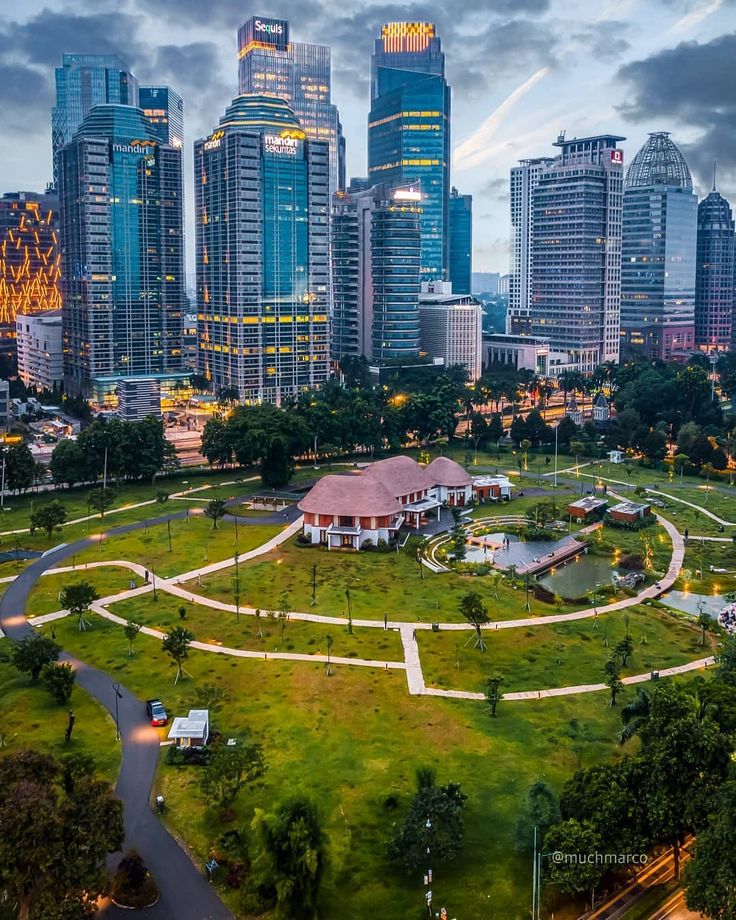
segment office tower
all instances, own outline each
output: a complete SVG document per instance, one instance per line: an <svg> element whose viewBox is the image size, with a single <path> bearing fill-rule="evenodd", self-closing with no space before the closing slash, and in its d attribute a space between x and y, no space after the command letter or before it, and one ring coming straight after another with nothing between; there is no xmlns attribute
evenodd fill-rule
<svg viewBox="0 0 736 920"><path fill-rule="evenodd" d="M561 152L552 164L543 169L532 192L532 290L529 331L532 335L549 339L551 352L551 372L557 373L566 368L590 374L601 362L618 361L620 330L621 238L623 191L623 152L615 146L625 138L609 135L567 140L561 134L555 145Z"/></svg>
<svg viewBox="0 0 736 920"><path fill-rule="evenodd" d="M62 65L55 69L56 101L52 111L52 145L54 186L58 187L57 151L70 142L93 105L116 103L138 106L138 82L129 70L126 62L117 55L63 54Z"/></svg>
<svg viewBox="0 0 736 920"><path fill-rule="evenodd" d="M331 51L327 46L291 41L288 21L253 15L241 25L238 32L239 93L272 95L285 100L297 118L307 139L327 142L329 146L330 170L330 193L345 188L345 141L337 107L331 101Z"/></svg>
<svg viewBox="0 0 736 920"><path fill-rule="evenodd" d="M396 358L414 358L418 355L420 338L418 304L420 289L422 196L414 186L392 186L386 183L370 187L359 179L344 193L337 196L332 217L332 271L333 285L332 356L335 361L347 355L364 356L378 364Z"/></svg>
<svg viewBox="0 0 736 920"><path fill-rule="evenodd" d="M182 97L168 86L149 86L140 85L139 90L139 106L151 123L159 143L174 147L182 147L184 135L184 109Z"/></svg>
<svg viewBox="0 0 736 920"><path fill-rule="evenodd" d="M19 314L35 314L57 309L62 305L59 287L60 269L60 254L58 244L58 198L52 194L39 194L28 192L7 193L0 198L0 353L12 359L15 352L16 318Z"/></svg>
<svg viewBox="0 0 736 920"><path fill-rule="evenodd" d="M87 115L72 141L59 152L62 263L65 267L62 279L65 390L70 393L81 393L100 403L115 395L118 378L134 376L170 376L181 369L181 330L184 305L182 150L158 143L153 128L139 108L110 104L97 106Z"/></svg>
<svg viewBox="0 0 736 920"><path fill-rule="evenodd" d="M368 122L368 172L371 183L386 183L394 186L420 182L422 195L422 281L446 280L449 273L449 240L450 88L445 79L445 62L440 40L433 24L424 22L392 22L382 26L371 61L371 105Z"/></svg>
<svg viewBox="0 0 736 920"><path fill-rule="evenodd" d="M695 315L695 325L696 347L705 350L728 350L732 348L734 339L733 316L736 276L736 245L733 214L729 203L715 188L715 178L713 189L698 207Z"/></svg>
<svg viewBox="0 0 736 920"><path fill-rule="evenodd" d="M195 210L199 356L199 372L211 379L215 391L223 387L236 388L242 401L266 401L276 403L325 382L329 373L329 213L329 144L306 138L297 118L283 99L250 93L234 98L211 136L195 141Z"/></svg>
<svg viewBox="0 0 736 920"><path fill-rule="evenodd" d="M472 260L472 196L467 194L461 195L454 186L451 191L449 202L449 273L453 291L457 294L471 294Z"/></svg>
<svg viewBox="0 0 736 920"><path fill-rule="evenodd" d="M510 274L500 275L499 281L498 292L501 295L510 295Z"/></svg>
<svg viewBox="0 0 736 920"><path fill-rule="evenodd" d="M554 158L542 157L531 159L520 160L520 165L511 169L510 178L510 196L511 228L512 232L510 270L508 277L508 290L509 300L506 327L507 333L517 335L530 334L531 288L531 260L533 219L532 194L543 171L554 163Z"/></svg>
<svg viewBox="0 0 736 920"><path fill-rule="evenodd" d="M621 324L622 346L628 354L641 353L655 359L668 360L686 355L695 347L695 293L697 226L697 201L687 163L667 132L652 133L633 159L626 175L624 203L621 287Z"/></svg>
<svg viewBox="0 0 736 920"><path fill-rule="evenodd" d="M19 314L16 321L17 331L18 376L26 386L40 390L51 390L55 387L60 387L63 381L62 342L62 313L61 308L34 315Z"/></svg>
<svg viewBox="0 0 736 920"><path fill-rule="evenodd" d="M486 294L495 295L499 294L500 273L496 272L473 272L471 290L472 294Z"/></svg>
<svg viewBox="0 0 736 920"><path fill-rule="evenodd" d="M465 293L455 293L451 282L424 282L419 297L420 340L422 352L433 358L441 358L445 366L462 365L467 371L472 382L482 374L482 324L483 310L479 301Z"/></svg>

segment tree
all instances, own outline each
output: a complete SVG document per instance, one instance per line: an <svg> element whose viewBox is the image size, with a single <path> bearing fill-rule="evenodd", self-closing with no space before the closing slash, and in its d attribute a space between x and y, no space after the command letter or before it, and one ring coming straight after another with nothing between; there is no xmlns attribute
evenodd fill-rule
<svg viewBox="0 0 736 920"><path fill-rule="evenodd" d="M202 775L200 787L208 802L213 802L223 809L230 809L244 787L255 784L265 774L266 764L260 744L256 741L246 740L230 746L221 743L213 747L210 759Z"/></svg>
<svg viewBox="0 0 736 920"><path fill-rule="evenodd" d="M464 807L467 797L456 782L439 787L433 783L420 787L412 800L402 828L388 845L387 852L390 859L401 862L408 874L419 869L426 869L428 857L434 864L453 860L462 849L464 826Z"/></svg>
<svg viewBox="0 0 736 920"><path fill-rule="evenodd" d="M558 519L559 515L559 508L554 499L545 499L540 501L531 507L528 512L529 518L534 520L535 524L542 528Z"/></svg>
<svg viewBox="0 0 736 920"><path fill-rule="evenodd" d="M512 441L518 448L522 440L527 439L528 435L527 423L523 416L517 415L512 422L509 433Z"/></svg>
<svg viewBox="0 0 736 920"><path fill-rule="evenodd" d="M31 515L30 522L30 531L32 535L38 530L42 530L46 532L49 539L54 531L60 531L67 518L67 513L65 508L58 500L54 500L47 505L40 507Z"/></svg>
<svg viewBox="0 0 736 920"><path fill-rule="evenodd" d="M233 449L227 424L219 419L210 419L205 425L202 433L201 452L211 466L216 464L223 465L231 463L233 458Z"/></svg>
<svg viewBox="0 0 736 920"><path fill-rule="evenodd" d="M172 660L172 666L176 664L177 670L174 683L175 685L186 673L183 668L183 663L188 657L188 652L189 646L194 638L193 633L187 629L176 625L164 637L162 641L162 650L169 655Z"/></svg>
<svg viewBox="0 0 736 920"><path fill-rule="evenodd" d="M732 687L736 687L736 635L731 634L725 638L718 656L716 660L717 666L717 674L719 679Z"/></svg>
<svg viewBox="0 0 736 920"><path fill-rule="evenodd" d="M485 645L482 634L481 627L490 621L487 613L487 609L481 597L478 593L473 592L466 595L461 599L460 606L460 611L464 618L474 627L476 634L475 644L474 647L485 651Z"/></svg>
<svg viewBox="0 0 736 920"><path fill-rule="evenodd" d="M531 786L528 791L517 821L515 835L516 848L524 853L532 851L534 844L534 829L537 828L537 847L541 846L549 829L561 820L560 807L556 793L544 780L538 779Z"/></svg>
<svg viewBox="0 0 736 920"><path fill-rule="evenodd" d="M552 827L545 836L545 845L551 852L563 854L564 859L551 861L549 872L551 881L559 885L562 891L571 894L585 892L589 894L592 905L596 888L606 870L606 866L593 860L578 859L578 855L584 855L600 852L604 844L600 835L590 822L580 822L573 818L562 822Z"/></svg>
<svg viewBox="0 0 736 920"><path fill-rule="evenodd" d="M558 424L557 429L557 441L559 449L565 451L569 449L570 443L578 434L578 427L570 416L565 415Z"/></svg>
<svg viewBox="0 0 736 920"><path fill-rule="evenodd" d="M257 850L253 865L254 878L260 889L269 892L276 905L276 916L290 920L309 920L316 916L319 889L325 867L327 843L316 805L304 796L296 796L285 801L269 814L257 808L251 827L255 833Z"/></svg>
<svg viewBox="0 0 736 920"><path fill-rule="evenodd" d="M487 434L488 439L496 444L497 449L499 449L500 442L504 435L504 430L502 418L499 414L494 414L489 421L488 425Z"/></svg>
<svg viewBox="0 0 736 920"><path fill-rule="evenodd" d="M20 443L14 445L5 451L5 487L20 492L25 491L33 485L35 476L36 464L31 451L26 443Z"/></svg>
<svg viewBox="0 0 736 920"><path fill-rule="evenodd" d="M60 705L67 704L71 696L77 674L69 663L49 663L43 670L41 680L45 688L56 702Z"/></svg>
<svg viewBox="0 0 736 920"><path fill-rule="evenodd" d="M503 678L497 675L493 675L488 677L486 681L485 698L488 703L492 717L496 718L496 710L498 703L502 700L503 695L500 689Z"/></svg>
<svg viewBox="0 0 736 920"><path fill-rule="evenodd" d="M629 656L633 653L634 644L630 635L627 635L617 643L614 649L614 654L620 658L622 668L626 667Z"/></svg>
<svg viewBox="0 0 736 920"><path fill-rule="evenodd" d="M78 617L78 627L81 632L90 626L85 617L93 603L100 597L94 586L86 581L64 585L60 593L60 600L62 607Z"/></svg>
<svg viewBox="0 0 736 920"><path fill-rule="evenodd" d="M56 485L66 484L70 487L76 483L85 480L85 460L84 455L77 442L70 439L66 439L59 442L55 447L52 453L49 465L53 481Z"/></svg>
<svg viewBox="0 0 736 920"><path fill-rule="evenodd" d="M713 622L712 617L704 610L700 610L698 616L697 623L701 631L699 643L703 647L706 642L706 633L712 628Z"/></svg>
<svg viewBox="0 0 736 920"><path fill-rule="evenodd" d="M210 710L214 712L220 709L225 696L224 688L211 684L204 684L196 689L195 697L197 708Z"/></svg>
<svg viewBox="0 0 736 920"><path fill-rule="evenodd" d="M619 743L623 745L638 732L648 717L650 710L650 695L648 690L640 686L636 690L635 699L624 706L621 711L622 728L619 737Z"/></svg>
<svg viewBox="0 0 736 920"><path fill-rule="evenodd" d="M141 625L130 620L128 620L124 626L123 629L125 637L128 643L128 655L130 658L133 654L133 644L141 629Z"/></svg>
<svg viewBox="0 0 736 920"><path fill-rule="evenodd" d="M732 779L723 785L717 800L715 814L709 826L698 834L692 853L692 859L684 869L682 885L685 890L687 907L715 920L736 920L736 781Z"/></svg>
<svg viewBox="0 0 736 920"><path fill-rule="evenodd" d="M450 544L452 547L454 559L461 562L466 556L467 532L460 509L457 507L451 507L453 522L451 530Z"/></svg>
<svg viewBox="0 0 736 920"><path fill-rule="evenodd" d="M288 482L293 472L293 456L307 449L312 439L303 418L294 412L288 412L270 403L262 403L257 405L236 407L226 424L236 460L241 465L259 463L262 482L265 487L276 487Z"/></svg>
<svg viewBox="0 0 736 920"><path fill-rule="evenodd" d="M43 668L58 659L62 648L55 642L42 633L34 631L34 634L14 643L11 648L11 656L13 665L20 671L31 674L31 683L37 683Z"/></svg>
<svg viewBox="0 0 736 920"><path fill-rule="evenodd" d="M226 513L226 500L222 499L213 499L209 501L204 510L204 514L212 521L212 529L214 530L218 529L218 520L222 518Z"/></svg>
<svg viewBox="0 0 736 920"><path fill-rule="evenodd" d="M100 487L91 491L88 499L90 507L99 513L102 518L104 518L105 513L112 505L114 501L114 493L112 489L104 487Z"/></svg>
<svg viewBox="0 0 736 920"><path fill-rule="evenodd" d="M603 669L606 676L606 685L611 690L610 707L615 706L618 693L623 689L623 684L620 678L620 664L617 656L613 655L605 664Z"/></svg>
<svg viewBox="0 0 736 920"><path fill-rule="evenodd" d="M11 904L17 905L17 916L22 920L33 918L74 918L87 916L94 910L95 902L105 892L106 878L105 856L121 848L123 841L122 803L113 795L107 782L85 775L78 777L68 790L62 785L62 770L59 763L47 755L28 750L0 758L0 877Z"/></svg>

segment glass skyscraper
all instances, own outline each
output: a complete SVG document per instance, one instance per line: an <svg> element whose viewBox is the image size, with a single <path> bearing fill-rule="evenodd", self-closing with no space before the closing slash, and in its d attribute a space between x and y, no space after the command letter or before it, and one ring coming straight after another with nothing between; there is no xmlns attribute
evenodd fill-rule
<svg viewBox="0 0 736 920"><path fill-rule="evenodd" d="M58 152L59 176L65 390L102 401L114 391L118 378L134 376L165 376L179 372L182 362L182 318L186 302L184 291L182 149L160 144L151 125L140 109L125 105L106 104L93 107L71 142Z"/></svg>
<svg viewBox="0 0 736 920"><path fill-rule="evenodd" d="M52 111L52 152L54 164L54 186L58 184L56 156L59 149L70 142L93 105L115 103L138 106L138 84L124 60L116 55L74 54L63 54L62 65L55 69L56 101Z"/></svg>
<svg viewBox="0 0 736 920"><path fill-rule="evenodd" d="M139 90L139 106L151 123L160 143L175 147L182 147L184 136L184 107L182 97L168 86L149 86L140 85Z"/></svg>
<svg viewBox="0 0 736 920"><path fill-rule="evenodd" d="M258 16L253 16L241 25L238 32L239 94L255 93L274 96L285 100L296 116L307 139L328 142L330 157L330 192L345 188L345 144L338 109L331 101L331 64L330 47L291 41L288 21Z"/></svg>
<svg viewBox="0 0 736 920"><path fill-rule="evenodd" d="M422 280L446 280L449 272L449 238L450 88L445 79L445 62L440 40L433 24L424 22L392 22L382 26L380 38L376 39L371 64L371 105L368 123L368 171L371 182L396 185L420 182L422 194Z"/></svg>
<svg viewBox="0 0 736 920"><path fill-rule="evenodd" d="M705 350L730 350L734 345L733 311L735 303L736 283L736 245L733 214L730 204L716 189L714 183L714 188L698 207L696 286L695 308L696 346Z"/></svg>
<svg viewBox="0 0 736 920"><path fill-rule="evenodd" d="M626 176L624 203L621 284L621 324L622 346L629 354L643 353L652 358L667 360L690 353L695 346L695 305L697 201L687 163L667 132L652 133L633 159Z"/></svg>
<svg viewBox="0 0 736 920"><path fill-rule="evenodd" d="M195 213L199 355L198 371L211 380L215 391L223 387L236 388L242 401L278 403L326 381L329 373L329 144L308 139L286 102L271 96L249 94L235 97L211 135L195 142Z"/></svg>
<svg viewBox="0 0 736 920"><path fill-rule="evenodd" d="M449 202L449 274L454 294L471 294L472 260L472 195L461 195L454 186L451 191Z"/></svg>

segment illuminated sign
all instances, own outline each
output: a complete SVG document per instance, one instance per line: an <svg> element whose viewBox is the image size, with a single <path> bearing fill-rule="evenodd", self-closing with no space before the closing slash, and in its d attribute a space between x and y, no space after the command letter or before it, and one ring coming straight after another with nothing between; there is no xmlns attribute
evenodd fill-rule
<svg viewBox="0 0 736 920"><path fill-rule="evenodd" d="M203 145L205 151L213 150L219 147L221 143L221 140L224 136L224 130L216 130L211 136Z"/></svg>
<svg viewBox="0 0 736 920"><path fill-rule="evenodd" d="M133 139L127 144L112 144L112 148L113 152L125 153L144 154L152 153L154 148L158 146L157 142L150 140Z"/></svg>
<svg viewBox="0 0 736 920"><path fill-rule="evenodd" d="M289 30L288 21L261 17L253 17L246 25L246 32L247 40L262 45L274 46L283 50L289 45ZM241 42L241 45L248 42Z"/></svg>
<svg viewBox="0 0 736 920"><path fill-rule="evenodd" d="M417 53L426 50L429 46L436 33L434 24L427 22L391 22L382 26L381 33L385 53Z"/></svg>
<svg viewBox="0 0 736 920"><path fill-rule="evenodd" d="M266 134L263 139L265 152L278 155L296 156L299 145L299 141L297 138L288 136L279 136Z"/></svg>
<svg viewBox="0 0 736 920"><path fill-rule="evenodd" d="M256 19L254 25L254 30L256 33L263 32L273 36L283 36L286 23L278 21L263 21L259 19Z"/></svg>
<svg viewBox="0 0 736 920"><path fill-rule="evenodd" d="M394 200L399 201L411 201L416 202L421 201L421 193L411 189L405 190L396 190L393 196Z"/></svg>
<svg viewBox="0 0 736 920"><path fill-rule="evenodd" d="M617 149L613 149L611 152L611 162L617 164L623 164L624 160L623 155L623 150Z"/></svg>

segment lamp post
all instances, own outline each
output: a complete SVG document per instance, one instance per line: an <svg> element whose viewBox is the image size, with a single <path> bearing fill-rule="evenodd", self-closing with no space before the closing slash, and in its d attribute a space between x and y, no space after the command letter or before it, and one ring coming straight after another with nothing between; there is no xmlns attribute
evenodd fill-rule
<svg viewBox="0 0 736 920"><path fill-rule="evenodd" d="M558 435L559 421L558 424L555 428L555 443L554 466L554 488L557 488L558 459Z"/></svg>
<svg viewBox="0 0 736 920"><path fill-rule="evenodd" d="M432 824L428 816L425 825L426 837L427 845L426 849L427 857L427 869L424 876L425 894L425 899L427 911L427 916L431 920L432 914L432 892L431 888L432 880L432 871L429 865L430 857L430 836L432 828Z"/></svg>
<svg viewBox="0 0 736 920"><path fill-rule="evenodd" d="M120 691L120 683L113 683L112 685L115 695L115 712L116 734L116 741L120 741L119 709L119 700L122 699L122 695Z"/></svg>

